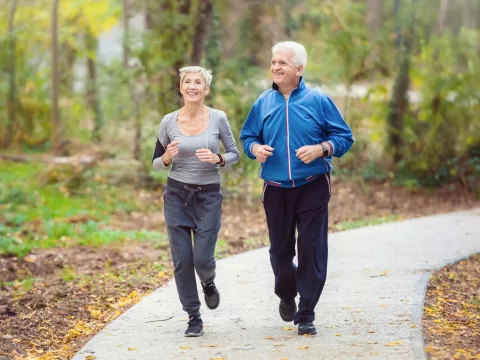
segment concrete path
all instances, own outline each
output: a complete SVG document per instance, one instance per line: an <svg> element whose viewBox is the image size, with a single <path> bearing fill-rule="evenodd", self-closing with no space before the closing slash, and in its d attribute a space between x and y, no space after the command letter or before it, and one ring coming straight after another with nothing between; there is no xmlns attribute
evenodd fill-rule
<svg viewBox="0 0 480 360"><path fill-rule="evenodd" d="M432 271L480 250L480 209L469 211L416 219L336 233L330 236L329 274L324 292L317 307L317 337L298 337L292 323L283 323L278 314L278 300L273 293L272 273L266 248L219 260L217 282L221 295L221 306L213 312L202 305L202 315L205 325L205 336L198 338L183 338L187 319L180 306L174 283L161 287L138 303L108 326L88 343L73 359L79 360L93 354L98 360L187 359L290 359L425 359L421 330L421 320L425 287Z"/></svg>

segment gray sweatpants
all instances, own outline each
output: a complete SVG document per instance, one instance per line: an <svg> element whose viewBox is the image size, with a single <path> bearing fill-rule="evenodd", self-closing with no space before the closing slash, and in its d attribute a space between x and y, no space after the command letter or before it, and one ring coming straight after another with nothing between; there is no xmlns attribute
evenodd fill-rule
<svg viewBox="0 0 480 360"><path fill-rule="evenodd" d="M200 304L195 275L195 270L202 284L206 284L214 280L216 265L214 254L218 233L220 229L223 197L219 184L199 185L186 184L169 178L164 195L164 211L174 268L174 273L178 294L184 311L188 313L189 317L200 315Z"/></svg>

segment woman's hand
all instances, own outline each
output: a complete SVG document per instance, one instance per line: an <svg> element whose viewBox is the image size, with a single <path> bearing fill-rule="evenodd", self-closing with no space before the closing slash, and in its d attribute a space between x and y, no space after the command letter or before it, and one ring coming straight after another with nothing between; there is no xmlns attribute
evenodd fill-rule
<svg viewBox="0 0 480 360"><path fill-rule="evenodd" d="M209 149L201 148L203 149L199 149L196 151L196 155L201 162L207 162L212 164L216 164L220 162L220 158Z"/></svg>
<svg viewBox="0 0 480 360"><path fill-rule="evenodd" d="M162 157L164 164L166 165L170 164L172 160L178 153L178 145L181 143L177 140L175 140L168 144L165 152Z"/></svg>

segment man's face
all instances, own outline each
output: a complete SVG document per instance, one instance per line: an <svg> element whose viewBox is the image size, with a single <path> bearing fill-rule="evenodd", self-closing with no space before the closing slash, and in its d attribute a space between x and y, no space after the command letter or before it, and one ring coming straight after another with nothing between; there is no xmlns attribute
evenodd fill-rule
<svg viewBox="0 0 480 360"><path fill-rule="evenodd" d="M293 52L278 52L273 54L271 64L271 69L273 77L273 81L280 87L293 87L297 86L298 77L300 77L303 66L295 66L292 60L294 56Z"/></svg>

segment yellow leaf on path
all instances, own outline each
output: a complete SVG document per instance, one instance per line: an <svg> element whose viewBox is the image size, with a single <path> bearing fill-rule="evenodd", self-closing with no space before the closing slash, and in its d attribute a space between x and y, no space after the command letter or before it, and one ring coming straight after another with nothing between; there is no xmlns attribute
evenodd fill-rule
<svg viewBox="0 0 480 360"><path fill-rule="evenodd" d="M369 330L368 333L375 333L375 331L371 330Z"/></svg>
<svg viewBox="0 0 480 360"><path fill-rule="evenodd" d="M184 346L180 346L180 349L191 349L191 347L190 346L182 345Z"/></svg>
<svg viewBox="0 0 480 360"><path fill-rule="evenodd" d="M399 341L395 341L385 344L385 346L391 346L389 347L397 346L403 344L403 341L397 340Z"/></svg>
<svg viewBox="0 0 480 360"><path fill-rule="evenodd" d="M289 331L287 330L293 330L293 328L291 327L285 326L287 327L283 327L283 330Z"/></svg>
<svg viewBox="0 0 480 360"><path fill-rule="evenodd" d="M210 358L210 360L224 360L224 358Z"/></svg>
<svg viewBox="0 0 480 360"><path fill-rule="evenodd" d="M267 336L266 338L265 336L265 340L271 340L275 339L271 336Z"/></svg>
<svg viewBox="0 0 480 360"><path fill-rule="evenodd" d="M274 346L276 346L280 347L281 346L286 346L283 344L274 344Z"/></svg>
<svg viewBox="0 0 480 360"><path fill-rule="evenodd" d="M414 323L413 325L412 323L411 328L416 328L417 327Z"/></svg>
<svg viewBox="0 0 480 360"><path fill-rule="evenodd" d="M207 347L212 348L219 347L219 345L211 344L207 344L203 345L199 345L202 347Z"/></svg>
<svg viewBox="0 0 480 360"><path fill-rule="evenodd" d="M342 335L338 333L336 334L335 335L335 336L340 337Z"/></svg>
<svg viewBox="0 0 480 360"><path fill-rule="evenodd" d="M96 358L96 356L90 355L89 355L85 357L85 360L95 360Z"/></svg>
<svg viewBox="0 0 480 360"><path fill-rule="evenodd" d="M302 345L304 346L297 346L296 348L301 350L305 350L309 348L307 345Z"/></svg>
<svg viewBox="0 0 480 360"><path fill-rule="evenodd" d="M128 351L135 351L138 349L134 348L128 348Z"/></svg>
<svg viewBox="0 0 480 360"><path fill-rule="evenodd" d="M370 352L370 355L377 355L377 353L375 352Z"/></svg>

